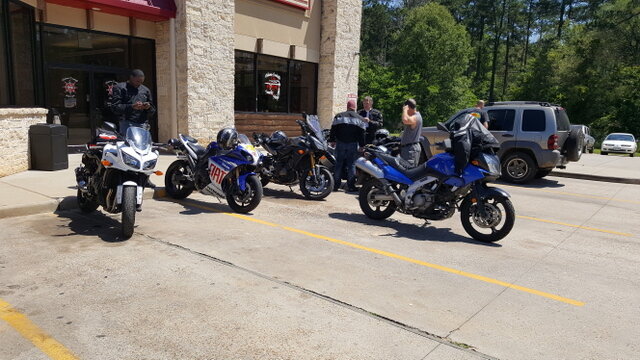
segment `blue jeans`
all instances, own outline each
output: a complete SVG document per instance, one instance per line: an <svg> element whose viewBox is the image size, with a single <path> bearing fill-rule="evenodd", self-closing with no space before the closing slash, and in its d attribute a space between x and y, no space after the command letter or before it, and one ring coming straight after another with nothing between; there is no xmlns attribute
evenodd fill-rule
<svg viewBox="0 0 640 360"><path fill-rule="evenodd" d="M351 189L354 185L355 179L355 166L354 164L358 154L358 143L349 143L337 142L335 151L336 159L334 174L335 187L337 188L341 182L344 167L346 167L347 173L347 184Z"/></svg>

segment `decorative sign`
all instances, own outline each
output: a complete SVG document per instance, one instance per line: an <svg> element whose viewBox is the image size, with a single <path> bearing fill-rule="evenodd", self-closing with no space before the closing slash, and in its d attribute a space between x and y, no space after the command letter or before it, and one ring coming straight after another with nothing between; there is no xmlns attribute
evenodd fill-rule
<svg viewBox="0 0 640 360"><path fill-rule="evenodd" d="M113 88L118 84L116 81L112 80L109 80L104 83L105 87L108 97L111 97L113 94Z"/></svg>
<svg viewBox="0 0 640 360"><path fill-rule="evenodd" d="M309 10L310 8L310 1L312 0L271 0L274 1L279 2L285 4L305 10Z"/></svg>
<svg viewBox="0 0 640 360"><path fill-rule="evenodd" d="M264 81L265 89L265 94L272 96L274 100L279 100L280 95L281 81L281 76L275 73L267 73L264 75L265 83Z"/></svg>
<svg viewBox="0 0 640 360"><path fill-rule="evenodd" d="M73 108L77 106L76 93L78 88L77 86L78 80L71 77L67 77L62 79L62 85L65 97L64 100L64 108Z"/></svg>
<svg viewBox="0 0 640 360"><path fill-rule="evenodd" d="M355 93L348 93L347 96L347 101L352 100L356 102L357 104L357 94Z"/></svg>

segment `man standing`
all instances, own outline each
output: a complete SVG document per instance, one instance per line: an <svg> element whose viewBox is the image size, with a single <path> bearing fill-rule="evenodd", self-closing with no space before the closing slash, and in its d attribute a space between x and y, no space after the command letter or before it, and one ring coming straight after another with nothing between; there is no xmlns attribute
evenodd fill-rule
<svg viewBox="0 0 640 360"><path fill-rule="evenodd" d="M355 111L356 105L354 100L347 101L347 111L338 114L334 117L329 136L329 142L335 145L335 150L336 160L334 172L334 192L339 189L344 168L346 168L347 174L347 192L353 192L357 191L355 184L355 168L354 164L358 153L359 147L365 146L365 124L361 116Z"/></svg>
<svg viewBox="0 0 640 360"><path fill-rule="evenodd" d="M382 128L383 124L383 118L382 113L378 110L373 108L373 101L371 96L365 96L362 102L364 108L358 111L359 115L364 119L366 130L366 143L371 144L375 138L375 134L378 129Z"/></svg>
<svg viewBox="0 0 640 360"><path fill-rule="evenodd" d="M415 99L409 99L404 103L402 117L402 122L404 125L404 129L401 138L401 151L400 156L409 163L412 168L417 166L419 161L421 148L419 143L421 134L423 121L420 113L416 111L417 105Z"/></svg>
<svg viewBox="0 0 640 360"><path fill-rule="evenodd" d="M479 111L480 115L480 121L484 126L484 127L488 129L489 125L489 120L488 113L484 110L485 102L482 100L478 100L474 108L475 109Z"/></svg>
<svg viewBox="0 0 640 360"><path fill-rule="evenodd" d="M152 103L152 97L150 91L146 86L142 85L145 78L144 74L140 69L136 69L131 72L128 82L119 83L113 87L112 97L110 109L115 115L119 122L119 130L122 135L126 135L126 131L130 126L143 127L148 126L149 119L156 111Z"/></svg>

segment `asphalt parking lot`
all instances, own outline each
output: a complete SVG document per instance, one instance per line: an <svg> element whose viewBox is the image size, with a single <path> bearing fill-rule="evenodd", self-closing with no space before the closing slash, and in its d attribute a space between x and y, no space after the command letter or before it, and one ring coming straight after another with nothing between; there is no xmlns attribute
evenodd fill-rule
<svg viewBox="0 0 640 360"><path fill-rule="evenodd" d="M638 357L640 285L636 271L640 266L640 186L551 177L526 186L497 185L511 193L518 218L511 234L497 244L483 244L470 239L463 229L458 216L426 226L419 220L399 213L380 223L362 216L355 195L335 193L322 202L304 201L298 190L269 184L261 205L250 215L235 214L214 198L195 194L181 203L165 199L147 200L137 218L135 235L128 241L118 239L119 219L97 212L88 216L74 210L0 220L4 235L0 255L0 333L0 359L147 359L630 359ZM21 337L14 324L25 331Z"/></svg>

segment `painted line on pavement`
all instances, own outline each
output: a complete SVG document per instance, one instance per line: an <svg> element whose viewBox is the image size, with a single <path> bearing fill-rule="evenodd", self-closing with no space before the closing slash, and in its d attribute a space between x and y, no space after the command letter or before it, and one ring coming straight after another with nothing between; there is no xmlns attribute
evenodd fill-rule
<svg viewBox="0 0 640 360"><path fill-rule="evenodd" d="M536 188L528 187L516 186L504 184L500 184L500 186L505 187L516 189L528 190L533 191L544 192L553 194L558 195L563 195L584 198L612 201L625 203L636 204L640 205L640 201L629 200L621 199L616 199L608 197L592 195L583 194L567 192Z"/></svg>
<svg viewBox="0 0 640 360"><path fill-rule="evenodd" d="M438 270L493 284L536 295L554 300L576 306L585 306L584 302L541 291L498 280L484 276L471 273L407 257L382 250L367 247L357 244L325 236L286 226L257 219L248 216L235 213L222 212L213 208L201 205L188 201L176 201L179 203L237 218L269 226L283 229L292 232L323 240L372 253L427 267Z"/></svg>
<svg viewBox="0 0 640 360"><path fill-rule="evenodd" d="M46 355L55 360L77 360L78 358L59 342L52 338L44 332L33 323L23 314L14 309L10 304L0 299L0 318L6 322L25 338L42 351Z"/></svg>
<svg viewBox="0 0 640 360"><path fill-rule="evenodd" d="M596 228L584 226L555 221L520 215L516 215L517 219L518 218L535 221L540 222L553 224L576 228L593 231L612 234L621 236L630 237L635 236L632 234L603 229Z"/></svg>

